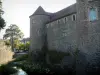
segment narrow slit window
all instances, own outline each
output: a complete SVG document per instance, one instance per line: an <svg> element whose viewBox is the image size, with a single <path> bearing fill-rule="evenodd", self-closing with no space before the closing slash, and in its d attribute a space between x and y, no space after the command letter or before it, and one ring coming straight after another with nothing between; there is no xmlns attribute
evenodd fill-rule
<svg viewBox="0 0 100 75"><path fill-rule="evenodd" d="M67 18L66 16L65 18L65 23L66 23L68 19Z"/></svg>
<svg viewBox="0 0 100 75"><path fill-rule="evenodd" d="M76 15L74 15L76 14L72 15L72 21L76 21Z"/></svg>
<svg viewBox="0 0 100 75"><path fill-rule="evenodd" d="M97 20L97 9L95 8L89 8L89 20L92 21Z"/></svg>

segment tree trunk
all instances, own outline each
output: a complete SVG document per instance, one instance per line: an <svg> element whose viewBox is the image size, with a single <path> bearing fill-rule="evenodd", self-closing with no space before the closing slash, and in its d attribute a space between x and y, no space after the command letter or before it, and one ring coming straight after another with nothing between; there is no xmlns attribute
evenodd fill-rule
<svg viewBox="0 0 100 75"><path fill-rule="evenodd" d="M13 39L13 35L12 33L11 40L11 46L13 52L14 50L14 44Z"/></svg>

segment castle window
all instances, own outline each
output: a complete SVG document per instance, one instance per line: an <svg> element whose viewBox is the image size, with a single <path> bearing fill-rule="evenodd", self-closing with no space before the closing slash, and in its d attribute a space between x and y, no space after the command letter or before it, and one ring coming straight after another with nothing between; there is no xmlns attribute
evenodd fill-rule
<svg viewBox="0 0 100 75"><path fill-rule="evenodd" d="M65 22L65 18L62 18L63 22L64 24Z"/></svg>
<svg viewBox="0 0 100 75"><path fill-rule="evenodd" d="M63 18L65 19L65 24L67 21L67 17Z"/></svg>
<svg viewBox="0 0 100 75"><path fill-rule="evenodd" d="M89 8L89 20L92 21L97 20L97 8Z"/></svg>
<svg viewBox="0 0 100 75"><path fill-rule="evenodd" d="M72 15L72 21L75 21L76 19L76 14Z"/></svg>
<svg viewBox="0 0 100 75"><path fill-rule="evenodd" d="M62 18L63 22L64 23L65 23L69 20L67 19L69 18L66 17Z"/></svg>

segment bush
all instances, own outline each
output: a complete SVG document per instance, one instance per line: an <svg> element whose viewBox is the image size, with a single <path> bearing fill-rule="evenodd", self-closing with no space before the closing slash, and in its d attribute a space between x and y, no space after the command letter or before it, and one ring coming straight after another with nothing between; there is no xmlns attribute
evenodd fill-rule
<svg viewBox="0 0 100 75"><path fill-rule="evenodd" d="M24 61L24 60L28 60L28 54L25 54L15 59L13 62Z"/></svg>
<svg viewBox="0 0 100 75"><path fill-rule="evenodd" d="M11 46L10 40L3 41L5 42L5 45L10 46Z"/></svg>
<svg viewBox="0 0 100 75"><path fill-rule="evenodd" d="M67 74L74 75L74 73L75 73L73 68L68 68L66 65L63 69L60 65L46 65L45 63L45 65L42 63L36 63L25 61L20 61L16 63L16 66L24 70L28 75L39 74L44 74L55 75L53 74L58 75Z"/></svg>
<svg viewBox="0 0 100 75"><path fill-rule="evenodd" d="M17 72L18 71L9 65L1 65L0 68L0 75L9 75Z"/></svg>
<svg viewBox="0 0 100 75"><path fill-rule="evenodd" d="M64 52L53 50L49 51L48 51L50 62L53 64L60 64L60 63L64 57L64 56L68 56L72 55L68 52Z"/></svg>
<svg viewBox="0 0 100 75"><path fill-rule="evenodd" d="M75 75L75 70L73 68L69 68L66 66L63 67L63 68L59 65L51 65L53 66L49 66L50 70L50 72L56 75L66 75L64 74L69 75Z"/></svg>
<svg viewBox="0 0 100 75"><path fill-rule="evenodd" d="M38 59L36 61L38 62L30 62L28 59L28 54L26 54L18 58L17 58L13 61L9 63L7 63L11 66L16 66L24 70L28 75L39 74L46 74L53 75L53 74L57 75L68 74L72 75L73 72L74 74L74 70L71 68L69 68L66 66L62 68L60 65L55 65L49 64L48 66L45 62L44 64L45 60L44 62L45 58L44 60L45 56L44 57L45 53L43 52L37 52L36 55L38 55L34 58ZM63 58L63 56L68 56L71 54L67 53L63 53L62 51L62 53L54 51L49 52L50 55L54 55L52 57L52 59L55 54L51 54L54 53L56 53L56 58L55 56L54 59L58 58L56 59L58 60L54 60L56 61L59 62L57 61Z"/></svg>
<svg viewBox="0 0 100 75"><path fill-rule="evenodd" d="M49 68L45 67L41 64L37 64L30 62L23 61L21 62L16 64L16 66L24 70L28 75L39 74L45 74L43 73L48 74L49 74L49 70L50 72Z"/></svg>

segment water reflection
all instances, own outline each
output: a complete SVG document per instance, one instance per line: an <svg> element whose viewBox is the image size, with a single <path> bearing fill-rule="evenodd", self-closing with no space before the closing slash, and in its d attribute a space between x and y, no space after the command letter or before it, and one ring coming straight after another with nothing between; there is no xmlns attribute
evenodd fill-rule
<svg viewBox="0 0 100 75"><path fill-rule="evenodd" d="M18 67L12 67L18 70L18 72L14 74L11 75L28 75L26 72L21 69L16 68Z"/></svg>

